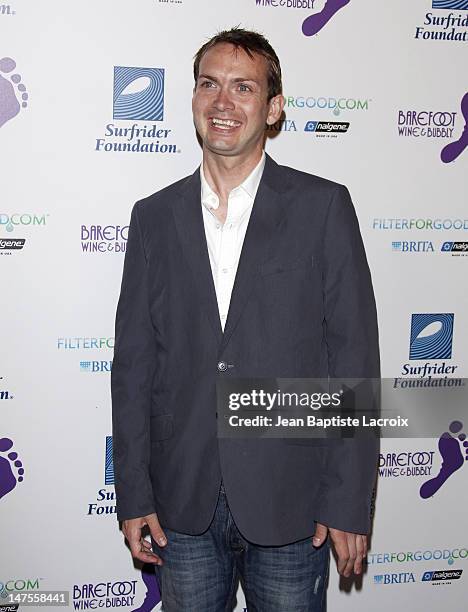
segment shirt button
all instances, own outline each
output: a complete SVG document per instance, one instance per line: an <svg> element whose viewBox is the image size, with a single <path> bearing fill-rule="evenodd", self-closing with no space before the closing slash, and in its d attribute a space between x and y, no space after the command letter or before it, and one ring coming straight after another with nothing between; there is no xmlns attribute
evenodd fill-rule
<svg viewBox="0 0 468 612"><path fill-rule="evenodd" d="M226 315L221 315L221 319L223 320L226 319Z"/></svg>
<svg viewBox="0 0 468 612"><path fill-rule="evenodd" d="M226 371L227 369L227 363L223 361L219 361L221 362L218 362L217 367L219 371Z"/></svg>
<svg viewBox="0 0 468 612"><path fill-rule="evenodd" d="M228 272L228 268L223 268L222 271L223 273L227 273Z"/></svg>

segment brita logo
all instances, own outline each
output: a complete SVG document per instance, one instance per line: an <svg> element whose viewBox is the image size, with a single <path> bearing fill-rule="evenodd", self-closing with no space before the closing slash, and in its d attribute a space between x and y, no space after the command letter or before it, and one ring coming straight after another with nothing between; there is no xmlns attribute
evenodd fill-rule
<svg viewBox="0 0 468 612"><path fill-rule="evenodd" d="M389 573L378 575L374 575L374 584L379 585L391 585L398 584L415 583L415 578L413 573L409 572L403 572L399 573Z"/></svg>

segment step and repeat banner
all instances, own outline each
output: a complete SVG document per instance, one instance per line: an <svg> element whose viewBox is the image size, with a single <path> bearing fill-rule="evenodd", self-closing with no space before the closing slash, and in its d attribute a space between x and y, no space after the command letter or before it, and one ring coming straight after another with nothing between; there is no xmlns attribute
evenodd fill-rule
<svg viewBox="0 0 468 612"><path fill-rule="evenodd" d="M35 594L46 591L69 591L68 609L160 610L160 593L152 567L135 567L117 524L113 481L110 384L114 338L114 319L133 202L194 171L202 158L191 118L192 62L196 50L216 31L238 25L263 32L282 60L286 117L268 131L267 151L278 162L346 184L352 193L372 272L379 314L383 376L394 379L395 388L407 389L409 378L465 378L468 374L468 219L467 196L468 158L468 0L222 0L108 0L67 3L57 0L12 0L0 4L0 275L1 282L0 441L0 593ZM467 414L449 420L439 439L387 439L382 442L373 532L366 574L355 582L340 580L332 561L328 610L434 611L460 609L468 580L467 494L468 472ZM239 588L236 611L245 611L245 600Z"/></svg>

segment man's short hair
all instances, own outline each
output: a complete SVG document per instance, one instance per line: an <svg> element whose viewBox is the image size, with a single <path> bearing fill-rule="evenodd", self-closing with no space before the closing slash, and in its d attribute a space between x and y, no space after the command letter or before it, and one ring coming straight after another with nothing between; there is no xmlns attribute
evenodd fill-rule
<svg viewBox="0 0 468 612"><path fill-rule="evenodd" d="M254 52L266 58L268 69L267 73L268 91L268 101L272 98L282 93L282 83L281 68L279 58L267 39L260 33L235 27L229 30L222 31L214 36L199 49L194 58L194 77L196 85L199 74L199 66L202 58L206 52L217 44L226 43L234 45L237 48L242 48L252 59Z"/></svg>

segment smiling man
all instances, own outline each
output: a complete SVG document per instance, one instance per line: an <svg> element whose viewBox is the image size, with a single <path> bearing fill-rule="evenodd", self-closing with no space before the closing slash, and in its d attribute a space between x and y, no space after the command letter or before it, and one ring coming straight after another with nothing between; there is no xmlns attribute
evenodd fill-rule
<svg viewBox="0 0 468 612"><path fill-rule="evenodd" d="M378 444L374 441L298 439L230 439L217 437L216 382L223 378L329 377L354 378L380 376L376 312L370 274L355 212L346 187L275 163L264 151L265 128L279 120L283 110L281 71L277 55L263 35L236 28L216 35L197 52L194 64L193 118L203 149L202 165L193 174L139 202L133 207L116 321L116 343L112 374L114 463L118 516L134 557L158 566L164 612L217 612L232 610L238 577L242 584L249 611L263 612L324 611L330 544L335 548L340 575L361 574L370 526L370 507L377 466ZM144 528L150 528L151 543L142 537Z"/></svg>

